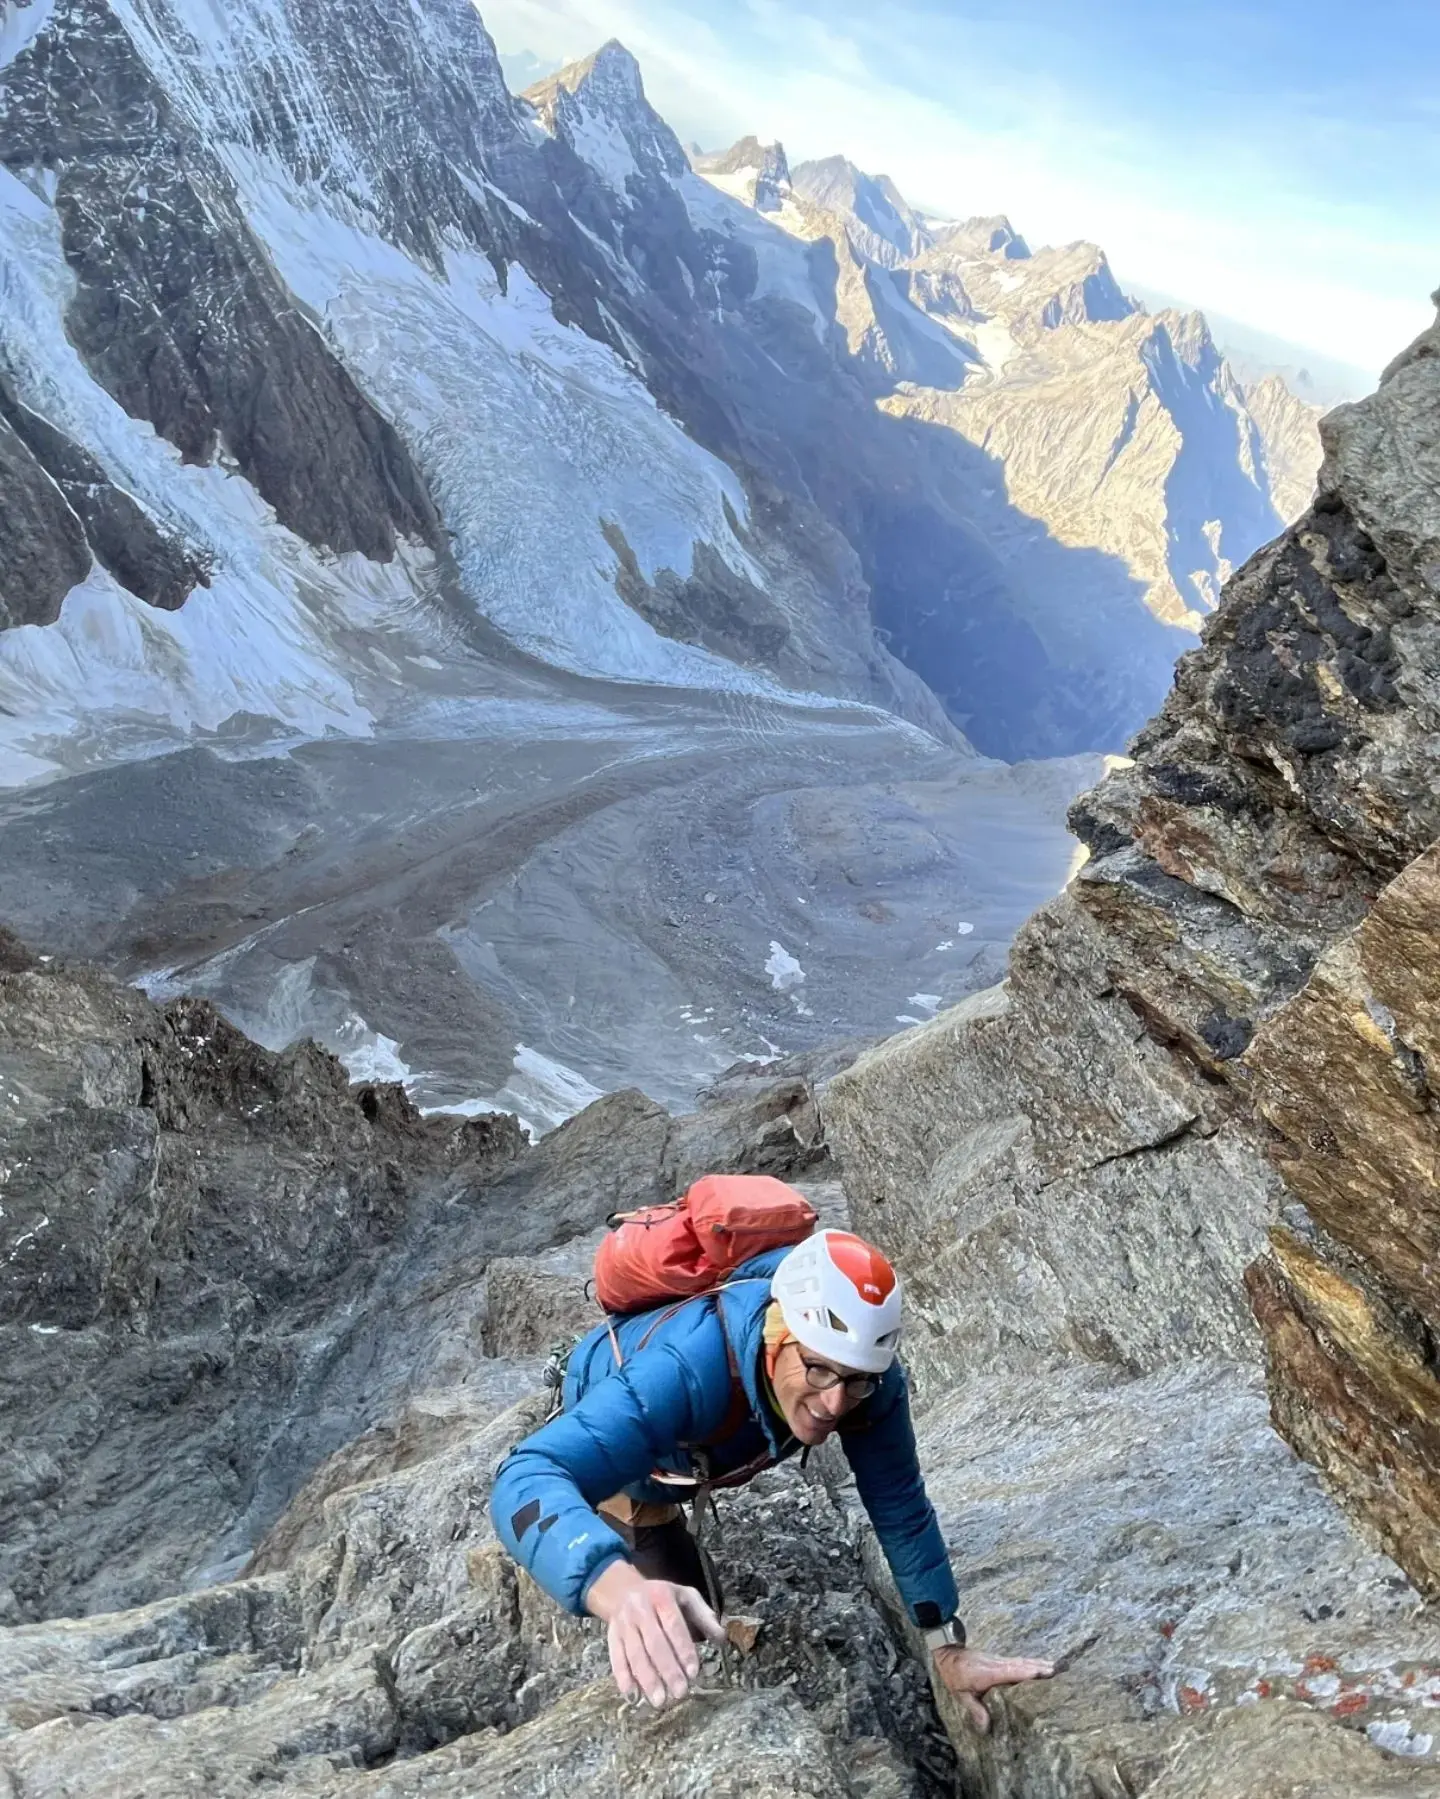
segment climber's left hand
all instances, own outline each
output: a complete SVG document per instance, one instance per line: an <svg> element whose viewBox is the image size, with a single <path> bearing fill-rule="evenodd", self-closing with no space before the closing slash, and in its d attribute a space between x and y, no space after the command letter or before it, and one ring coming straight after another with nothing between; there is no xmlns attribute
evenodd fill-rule
<svg viewBox="0 0 1440 1799"><path fill-rule="evenodd" d="M984 1733L990 1729L990 1715L981 1700L992 1688L1048 1678L1055 1673L1054 1663L1044 1660L995 1656L971 1647L947 1646L935 1651L933 1658L937 1675L947 1691L955 1697L976 1729Z"/></svg>

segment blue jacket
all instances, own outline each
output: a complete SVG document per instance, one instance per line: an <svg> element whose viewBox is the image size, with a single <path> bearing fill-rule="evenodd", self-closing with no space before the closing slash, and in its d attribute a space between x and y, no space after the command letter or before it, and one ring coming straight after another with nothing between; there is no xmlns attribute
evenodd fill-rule
<svg viewBox="0 0 1440 1799"><path fill-rule="evenodd" d="M778 1249L744 1263L722 1293L690 1300L657 1324L664 1308L614 1320L624 1362L618 1367L604 1324L582 1339L570 1357L563 1393L565 1411L517 1446L496 1473L490 1516L509 1553L567 1610L580 1614L591 1582L611 1563L628 1555L626 1544L593 1507L622 1491L637 1501L668 1503L677 1495L647 1478L656 1469L690 1473L689 1444L709 1443L730 1416L732 1391L726 1335L742 1377L749 1415L724 1441L708 1447L712 1477L743 1468L765 1452L782 1459L800 1447L775 1415L762 1390L763 1327L773 1269L786 1251ZM903 1368L896 1362L838 1435L862 1500L910 1614L916 1623L939 1623L956 1613L957 1594L946 1550L920 1475Z"/></svg>

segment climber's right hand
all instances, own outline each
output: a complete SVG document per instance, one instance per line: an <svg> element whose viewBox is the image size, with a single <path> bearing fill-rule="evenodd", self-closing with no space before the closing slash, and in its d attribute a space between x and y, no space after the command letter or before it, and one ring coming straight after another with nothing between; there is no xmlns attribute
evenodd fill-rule
<svg viewBox="0 0 1440 1799"><path fill-rule="evenodd" d="M694 1632L722 1644L726 1635L716 1614L695 1589L667 1581L646 1579L628 1561L616 1560L593 1581L584 1600L588 1611L606 1624L612 1670L621 1695L629 1701L642 1695L657 1709L684 1697L700 1672Z"/></svg>

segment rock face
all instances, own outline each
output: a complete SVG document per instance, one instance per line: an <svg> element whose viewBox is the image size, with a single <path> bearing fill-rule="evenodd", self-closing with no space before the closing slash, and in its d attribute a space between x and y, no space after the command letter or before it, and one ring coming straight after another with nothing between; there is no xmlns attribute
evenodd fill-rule
<svg viewBox="0 0 1440 1799"><path fill-rule="evenodd" d="M1433 1791L1434 1768L1406 1773L1375 1750L1434 1757L1440 1629L1435 1616L1440 1402L1434 1359L1437 1193L1434 1100L1427 1083L1437 1012L1434 638L1440 612L1434 569L1440 484L1434 449L1440 394L1432 332L1390 370L1376 397L1332 415L1316 507L1241 572L1128 766L1071 810L1092 855L1068 889L1021 931L1006 984L863 1056L829 1084L821 1110L858 1225L894 1250L925 1325L911 1353L927 1405L919 1432L971 1603L988 1639L1075 1659L1088 1672L1084 1705L1069 1716L1063 1683L1005 1701L1010 1732L961 1756L983 1793L1222 1792ZM1258 1385L1266 1366L1273 1422L1393 1563L1352 1538L1310 1472L1267 1437ZM1328 1730L1290 1709L1296 1697L1330 1716Z"/></svg>
<svg viewBox="0 0 1440 1799"><path fill-rule="evenodd" d="M88 572L91 560L83 528L59 488L7 420L0 420L0 470L7 502L0 523L0 629L26 624L51 624L58 617L64 597Z"/></svg>
<svg viewBox="0 0 1440 1799"><path fill-rule="evenodd" d="M203 1000L153 1004L95 971L35 958L7 935L0 938L0 1310L6 1454L0 1465L0 1623L146 1602L243 1560L311 1467L430 1387L456 1388L440 1415L487 1416L525 1390L549 1345L582 1315L592 1234L612 1211L668 1198L711 1165L791 1175L824 1167L809 1086L793 1077L749 1082L749 1093L678 1121L635 1091L611 1094L531 1151L510 1116L421 1118L398 1086L349 1085L341 1064L311 1043L274 1055L244 1038ZM579 1261L552 1266L541 1253L580 1237ZM423 1420L408 1435L434 1441Z"/></svg>
<svg viewBox="0 0 1440 1799"><path fill-rule="evenodd" d="M1321 453L1317 424L1325 409L1296 396L1278 375L1270 375L1244 384L1245 406L1261 433L1272 499L1282 519L1295 520L1307 509L1314 495Z"/></svg>
<svg viewBox="0 0 1440 1799"><path fill-rule="evenodd" d="M1277 1423L1297 1449L1313 1462L1425 1591L1440 1596L1440 1375L1434 1356L1440 1223L1434 1180L1440 1132L1426 1074L1440 1049L1435 1033L1440 977L1435 965L1434 921L1440 896L1440 855L1432 848L1383 890L1359 930L1324 953L1301 994L1258 1031L1245 1057L1259 1114L1274 1131L1268 1153L1319 1229L1302 1235L1276 1231L1271 1252L1251 1273L1251 1293L1270 1351Z"/></svg>
<svg viewBox="0 0 1440 1799"><path fill-rule="evenodd" d="M0 1168L3 1172L0 1275L7 1455L0 1479L0 1582L7 1619L141 1601L194 1575L220 1530L248 1511L282 1501L287 1464L307 1449L275 1439L277 1416L321 1392L347 1331L341 1322L453 1176L459 1193L476 1192L520 1152L512 1120L425 1124L398 1089L350 1088L340 1064L310 1044L276 1057L248 1042L204 1002L178 1002L163 1010L101 976L21 961L12 950L0 1000ZM301 1425L324 1454L337 1419Z"/></svg>
<svg viewBox="0 0 1440 1799"><path fill-rule="evenodd" d="M24 559L58 542L70 557L64 572L70 578L64 591L88 574L91 551L123 587L151 606L170 611L182 606L197 584L208 584L204 562L168 535L134 498L110 481L98 461L23 405L0 379L0 425L13 459L22 508L6 520L9 565L3 580L14 597L15 622L53 623L64 595L55 582L41 583L42 616L21 620L18 601L35 580ZM54 505L47 491L53 483L72 515L67 519L50 519L27 509L41 491L47 494L41 505Z"/></svg>
<svg viewBox="0 0 1440 1799"><path fill-rule="evenodd" d="M248 230L223 173L148 69L120 22L102 0L59 0L44 29L5 75L5 121L0 158L9 169L43 167L57 176L54 200L76 289L67 312L67 330L91 371L133 416L146 419L190 461L209 462L221 444L285 524L316 545L388 559L400 534L438 544L440 528L422 482L390 424L378 415L292 304Z"/></svg>

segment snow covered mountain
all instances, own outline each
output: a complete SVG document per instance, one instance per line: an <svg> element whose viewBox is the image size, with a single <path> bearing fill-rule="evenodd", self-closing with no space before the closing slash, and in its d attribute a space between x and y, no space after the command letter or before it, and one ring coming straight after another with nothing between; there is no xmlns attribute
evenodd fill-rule
<svg viewBox="0 0 1440 1799"><path fill-rule="evenodd" d="M178 610L158 613L60 506L56 470L6 418L5 454L51 547L40 593L16 561L0 582L19 633L0 638L0 681L10 768L38 773L252 716L302 729L364 729L393 658L373 634L403 611L470 635L484 621L526 652L573 671L710 689L805 691L865 699L942 730L931 688L980 747L1010 756L1116 746L1154 703L1181 639L1151 624L1124 584L1102 605L1076 602L1096 570L1001 499L996 527L978 531L968 493L993 482L994 463L951 432L944 443L881 410L846 321L852 288L874 283L766 212L782 185L760 179L744 204L697 176L645 97L634 60L615 44L514 100L478 16L464 0L437 0L420 14L356 0L317 10L286 0L244 0L221 15L190 0L4 0L0 236L6 302L0 349L13 401L93 461L198 585ZM905 322L919 365L954 357L947 333L895 291L876 302ZM1043 578L995 549L1000 537L1027 542Z"/></svg>
<svg viewBox="0 0 1440 1799"><path fill-rule="evenodd" d="M0 692L10 776L107 753L125 733L180 733L253 713L309 730L363 728L377 651L365 635L404 609L442 610L445 630L472 630L477 612L523 649L573 670L753 691L783 684L862 695L934 722L935 703L874 645L858 579L827 592L809 570L774 569L737 474L665 413L639 375L635 335L654 339L601 242L618 231L613 199L509 97L480 22L463 0L402 16L365 0L318 12L257 2L216 17L200 6L38 0L6 7L0 80L0 360L6 383L3 452L17 492L1 586L12 631L0 638ZM376 111L375 92L405 96L401 113Z"/></svg>
<svg viewBox="0 0 1440 1799"><path fill-rule="evenodd" d="M939 473L875 402L814 284L810 249L694 175L618 45L517 100L469 0L386 1L0 0L0 913L50 950L87 952L157 991L203 990L274 1047L313 1032L365 1073L404 1076L427 1102L497 1101L551 1123L597 1088L633 1082L675 1101L734 1059L887 1028L992 978L1012 930L1069 866L1062 808L1096 758L1014 770L982 764L956 726L1015 754L1115 742L1145 707L1136 681L1107 717L1086 711L1080 667L1050 664ZM876 622L932 608L970 634L954 714L882 641Z"/></svg>

